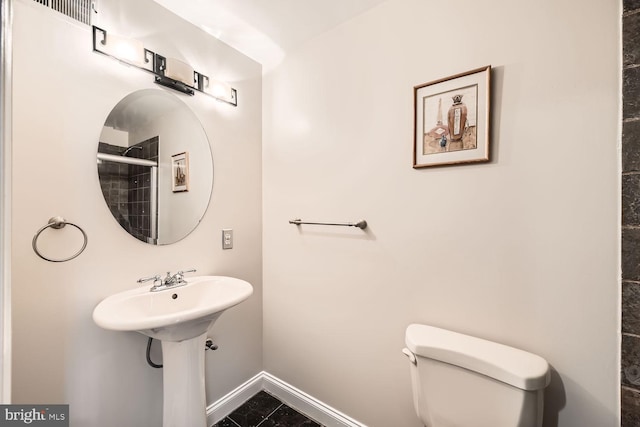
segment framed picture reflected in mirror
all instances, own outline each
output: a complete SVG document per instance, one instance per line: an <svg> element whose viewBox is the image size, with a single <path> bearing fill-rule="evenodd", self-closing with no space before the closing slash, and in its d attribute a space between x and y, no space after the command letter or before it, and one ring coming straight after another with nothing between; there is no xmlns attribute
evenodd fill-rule
<svg viewBox="0 0 640 427"><path fill-rule="evenodd" d="M187 151L182 153L176 154L171 156L172 160L172 188L173 192L184 192L189 191L189 155Z"/></svg>

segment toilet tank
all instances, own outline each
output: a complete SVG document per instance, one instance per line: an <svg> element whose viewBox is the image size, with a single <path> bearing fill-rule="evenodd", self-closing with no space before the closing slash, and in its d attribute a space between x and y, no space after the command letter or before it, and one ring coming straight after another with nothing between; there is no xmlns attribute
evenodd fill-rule
<svg viewBox="0 0 640 427"><path fill-rule="evenodd" d="M538 427L542 426L543 400L543 390L550 382L549 364L541 357L512 347L470 336L426 325L411 324L406 331L406 348L402 351L409 357L413 390L414 407L423 424L428 427Z"/></svg>

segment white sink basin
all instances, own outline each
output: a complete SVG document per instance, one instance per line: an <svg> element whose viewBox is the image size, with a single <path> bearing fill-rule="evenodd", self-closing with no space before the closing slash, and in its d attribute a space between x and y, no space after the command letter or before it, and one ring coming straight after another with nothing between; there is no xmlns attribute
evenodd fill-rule
<svg viewBox="0 0 640 427"><path fill-rule="evenodd" d="M187 285L150 293L149 286L144 286L107 297L94 309L93 318L96 324L105 329L121 331L136 331L153 338L165 341L181 341L196 337L206 332L211 325L225 310L238 304L249 297L254 290L248 282L236 278L221 276L200 276L187 278Z"/></svg>
<svg viewBox="0 0 640 427"><path fill-rule="evenodd" d="M186 278L186 285L154 292L150 292L150 286L144 286L107 297L97 305L93 312L93 319L98 326L106 329L120 331L136 331L153 338L161 340L163 359L163 427L207 427L204 367L205 362L204 347L208 329L223 311L238 304L249 297L253 292L253 288L248 282L234 278L222 276L201 276Z"/></svg>

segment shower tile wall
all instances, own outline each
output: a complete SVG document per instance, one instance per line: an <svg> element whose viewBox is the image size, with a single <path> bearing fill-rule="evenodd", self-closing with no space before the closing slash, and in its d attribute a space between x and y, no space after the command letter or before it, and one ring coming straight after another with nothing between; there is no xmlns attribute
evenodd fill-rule
<svg viewBox="0 0 640 427"><path fill-rule="evenodd" d="M622 176L622 301L621 395L622 427L640 427L640 36L640 0L623 0L624 9L622 18L623 36L623 83Z"/></svg>
<svg viewBox="0 0 640 427"><path fill-rule="evenodd" d="M103 194L111 212L125 230L138 239L147 242L151 235L151 205L150 168L145 166L129 165L110 162L104 162L98 165L98 170ZM131 157L158 161L158 137L156 136L131 147L141 147L140 149L134 148L127 153L127 157ZM103 143L99 143L99 152L108 154L121 155L124 147Z"/></svg>

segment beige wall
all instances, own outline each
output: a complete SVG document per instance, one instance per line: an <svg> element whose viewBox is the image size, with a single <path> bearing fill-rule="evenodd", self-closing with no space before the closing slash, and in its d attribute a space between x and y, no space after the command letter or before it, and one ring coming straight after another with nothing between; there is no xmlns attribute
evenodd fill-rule
<svg viewBox="0 0 640 427"><path fill-rule="evenodd" d="M264 369L371 427L418 427L412 406L408 365L401 352L406 325L417 321L484 337L528 350L546 358L555 370L548 393L545 427L612 426L618 424L618 188L617 157L619 110L619 3L569 0L532 2L502 0L446 2L415 0L391 0L310 42L264 78L263 178L264 216ZM412 170L413 86L489 64L493 66L492 163ZM296 217L324 221L353 221L364 217L371 225L368 230L289 226L288 220Z"/></svg>
<svg viewBox="0 0 640 427"><path fill-rule="evenodd" d="M239 91L240 104L237 109L202 95L191 97L172 92L191 108L202 123L211 145L214 161L214 186L211 204L199 227L189 236L174 245L153 248L129 236L113 219L101 195L96 166L97 143L104 121L114 105L130 92L147 87L166 91L153 83L153 76L91 52L91 30L35 3L17 0L14 5L13 112L13 279L13 397L15 403L70 403L73 425L100 427L107 425L156 426L161 423L162 371L147 367L145 357L146 338L139 334L110 332L98 328L91 319L92 310L101 299L116 292L138 286L135 279L165 271L193 267L200 273L231 275L250 281L256 291L249 300L224 314L213 327L211 334L221 347L215 352L206 352L207 403L215 401L262 369L261 205L261 66L177 18L150 0L101 0L97 24L111 31L141 39L149 48L191 63L198 70L231 82ZM39 259L31 249L31 236L54 215L61 215L85 229L90 241L84 253L71 262L53 264ZM41 243L51 256L61 257L74 252L79 244L72 229L50 232ZM221 228L234 228L234 250L221 251ZM154 359L161 360L160 351L154 351Z"/></svg>

